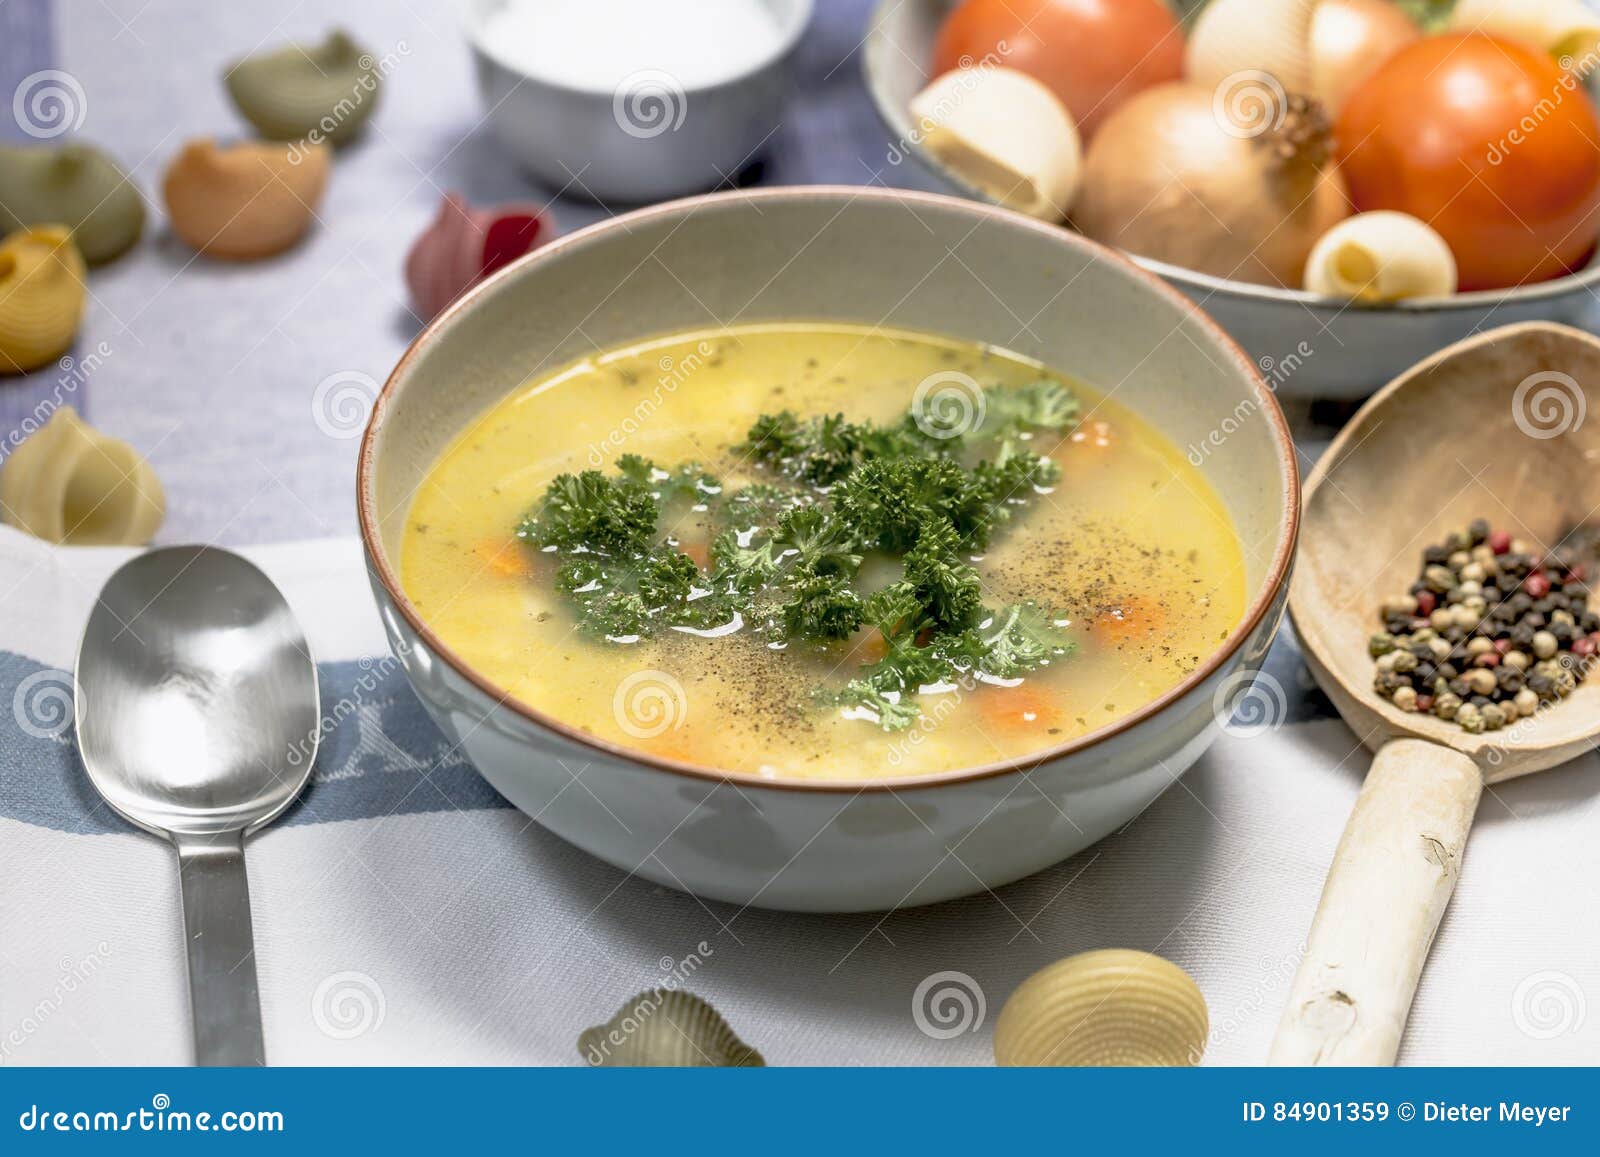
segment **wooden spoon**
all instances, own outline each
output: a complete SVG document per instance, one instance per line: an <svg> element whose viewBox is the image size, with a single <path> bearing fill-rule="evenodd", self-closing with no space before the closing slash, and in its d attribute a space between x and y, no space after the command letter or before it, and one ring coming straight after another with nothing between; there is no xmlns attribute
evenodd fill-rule
<svg viewBox="0 0 1600 1157"><path fill-rule="evenodd" d="M1575 329L1537 321L1502 328L1453 345L1406 372L1371 398L1334 442L1307 482L1300 551L1288 605L1309 669L1375 758L1334 857L1269 1060L1285 1065L1393 1063L1425 959L1459 873L1468 832L1484 785L1553 767L1591 748L1600 727L1600 678L1583 681L1572 695L1498 731L1472 734L1430 715L1402 712L1372 689L1374 665L1367 649L1383 596L1403 593L1417 576L1421 551L1479 516L1544 552L1571 529L1600 515L1600 411L1600 375L1600 340Z"/></svg>

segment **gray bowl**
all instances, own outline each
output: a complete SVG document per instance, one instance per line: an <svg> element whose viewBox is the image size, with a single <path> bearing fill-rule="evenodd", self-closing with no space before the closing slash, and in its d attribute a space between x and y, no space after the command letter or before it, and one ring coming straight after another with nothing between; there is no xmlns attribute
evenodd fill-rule
<svg viewBox="0 0 1600 1157"><path fill-rule="evenodd" d="M715 85L686 88L670 74L670 65L630 75L616 88L579 88L524 72L485 32L486 21L508 0L466 0L462 24L474 56L487 120L508 154L538 180L566 195L601 201L642 203L710 189L728 182L756 157L781 123L793 51L810 19L814 0L763 0L783 30L779 48L737 77Z"/></svg>
<svg viewBox="0 0 1600 1157"><path fill-rule="evenodd" d="M418 695L449 738L504 796L552 831L622 869L664 885L735 903L815 911L873 910L925 903L995 887L1061 860L1127 823L1187 769L1217 735L1261 663L1281 615L1300 513L1295 453L1281 413L1244 353L1184 297L1113 252L1068 231L972 201L881 189L806 187L717 194L636 211L559 239L500 271L449 306L411 345L376 401L358 460L358 508L374 593L393 648ZM941 774L833 781L776 780L626 749L509 698L434 631L398 581L397 564L410 498L441 451L482 412L533 376L604 348L722 323L804 320L922 329L1010 348L1118 394L1180 446L1205 447L1196 464L1217 490L1244 541L1248 606L1236 629L1175 688L1096 731L1026 757Z"/></svg>
<svg viewBox="0 0 1600 1157"><path fill-rule="evenodd" d="M1198 273L1168 263L1130 254L1135 263L1167 280L1199 304L1251 354L1274 390L1286 396L1363 398L1432 352L1484 329L1540 318L1592 329L1596 321L1596 284L1600 282L1600 250L1587 268L1574 275L1508 290L1486 291L1372 307ZM958 0L881 0L862 46L867 88L890 133L885 159L899 170L892 183L989 201L921 147L909 110L910 100L933 78L927 68L940 24Z"/></svg>

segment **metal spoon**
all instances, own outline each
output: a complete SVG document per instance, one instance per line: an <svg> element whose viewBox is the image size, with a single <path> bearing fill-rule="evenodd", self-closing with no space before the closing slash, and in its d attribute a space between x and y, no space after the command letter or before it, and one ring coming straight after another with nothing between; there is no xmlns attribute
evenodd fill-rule
<svg viewBox="0 0 1600 1157"><path fill-rule="evenodd" d="M171 840L178 851L196 1060L200 1065L261 1065L265 1063L242 837L281 815L306 782L316 752L319 720L317 673L303 634L282 594L255 565L223 549L191 546L153 550L126 563L108 579L89 618L77 659L76 724L82 759L92 782L112 808L137 826Z"/></svg>

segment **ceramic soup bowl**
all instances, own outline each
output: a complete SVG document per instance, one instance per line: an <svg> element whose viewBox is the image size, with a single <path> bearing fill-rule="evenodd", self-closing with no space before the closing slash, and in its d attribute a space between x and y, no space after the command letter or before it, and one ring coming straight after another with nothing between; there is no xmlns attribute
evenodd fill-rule
<svg viewBox="0 0 1600 1157"><path fill-rule="evenodd" d="M877 910L944 900L1019 879L1077 852L1126 823L1176 780L1216 737L1234 694L1261 663L1281 615L1300 511L1295 453L1279 408L1247 356L1192 302L1122 257L1066 231L972 201L889 190L809 188L716 194L641 210L560 239L501 271L451 306L418 337L380 393L360 450L358 512L374 593L392 646L431 716L501 794L550 830L628 873L721 901L807 911ZM399 584L397 555L411 497L436 457L472 419L530 378L592 353L653 336L729 323L828 321L922 330L1011 349L1115 394L1183 448L1222 497L1243 543L1248 594L1243 622L1183 682L1156 700L1092 733L1022 759L927 776L866 781L789 782L695 766L620 748L509 698L432 631Z"/></svg>

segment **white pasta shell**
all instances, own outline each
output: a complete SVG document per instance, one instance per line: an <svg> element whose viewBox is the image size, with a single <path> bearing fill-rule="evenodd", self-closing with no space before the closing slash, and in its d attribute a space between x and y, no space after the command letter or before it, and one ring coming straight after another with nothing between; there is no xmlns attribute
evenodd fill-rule
<svg viewBox="0 0 1600 1157"><path fill-rule="evenodd" d="M1334 226L1318 240L1307 260L1305 289L1320 295L1374 304L1409 298L1447 296L1457 289L1457 268L1453 254L1443 237L1427 224L1411 215L1390 211L1373 211L1352 216Z"/></svg>
<svg viewBox="0 0 1600 1157"><path fill-rule="evenodd" d="M1203 996L1186 972L1159 956L1135 950L1109 949L1078 954L1047 966L1024 981L1003 1006L994 1031L995 1059L1001 1066L1060 1067L1095 1066L1183 1066L1196 1064L1203 1053L1210 1024Z"/></svg>
<svg viewBox="0 0 1600 1157"><path fill-rule="evenodd" d="M1074 120L1060 100L1041 83L1015 69L981 66L944 73L912 100L910 108L925 147L962 178L1002 205L1048 221L1064 220L1076 194L1082 171L1082 145Z"/></svg>
<svg viewBox="0 0 1600 1157"><path fill-rule="evenodd" d="M742 1042L721 1015L702 998L681 990L656 989L643 992L628 1001L607 1023L586 1029L579 1037L578 1048L590 1065L602 1067L760 1067L765 1063L760 1054Z"/></svg>
<svg viewBox="0 0 1600 1157"><path fill-rule="evenodd" d="M1311 27L1317 0L1211 0L1196 19L1186 48L1185 69L1190 82L1216 90L1243 74L1268 73L1290 93L1310 93L1312 80Z"/></svg>
<svg viewBox="0 0 1600 1157"><path fill-rule="evenodd" d="M106 436L82 422L72 406L62 406L9 456L0 470L0 502L7 522L45 541L78 545L142 545L150 541L164 518L165 500L161 484L145 459L124 441Z"/></svg>
<svg viewBox="0 0 1600 1157"><path fill-rule="evenodd" d="M1451 13L1450 28L1459 31L1478 30L1517 39L1548 52L1559 59L1564 68L1586 74L1600 61L1600 14L1591 9L1581 0L1460 0Z"/></svg>

